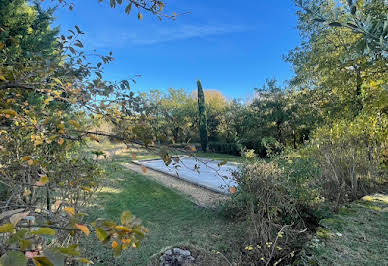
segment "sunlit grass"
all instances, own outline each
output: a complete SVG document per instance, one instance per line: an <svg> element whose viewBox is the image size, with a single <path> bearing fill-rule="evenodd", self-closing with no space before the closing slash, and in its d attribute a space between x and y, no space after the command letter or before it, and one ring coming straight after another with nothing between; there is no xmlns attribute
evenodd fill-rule
<svg viewBox="0 0 388 266"><path fill-rule="evenodd" d="M132 214L141 219L150 232L142 243L142 248L125 251L121 257L116 259L112 258L112 251L110 246L104 246L92 237L86 239L82 246L87 256L93 260L96 265L147 265L152 255L159 252L164 248L170 246L191 245L209 251L218 250L233 256L233 234L237 232L234 228L232 222L219 215L217 211L197 206L182 194L165 187L140 174L135 173L121 166L119 162L108 162L102 162L106 170L105 187L98 193L95 203L99 206L88 209L88 219L92 221L98 217L112 219L118 221L123 210L130 210Z"/></svg>
<svg viewBox="0 0 388 266"><path fill-rule="evenodd" d="M316 235L311 242L307 246L303 253L300 264L311 265L388 265L387 249L388 245L388 196L380 194L376 195L363 197L362 200L354 202L345 207L341 208L338 214L331 217L320 222L321 227L317 229Z"/></svg>

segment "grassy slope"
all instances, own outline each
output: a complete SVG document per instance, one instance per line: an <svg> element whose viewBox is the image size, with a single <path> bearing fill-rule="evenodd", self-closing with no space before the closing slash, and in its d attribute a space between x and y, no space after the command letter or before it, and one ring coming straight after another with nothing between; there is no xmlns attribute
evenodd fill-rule
<svg viewBox="0 0 388 266"><path fill-rule="evenodd" d="M300 264L311 265L388 265L388 196L379 195L375 197L367 196L361 200L350 204L346 207L342 208L336 216L320 221L321 228L318 228L317 233L313 240L309 243L304 251Z"/></svg>
<svg viewBox="0 0 388 266"><path fill-rule="evenodd" d="M96 205L88 211L90 221L98 217L119 219L121 212L129 209L133 215L142 219L145 225L150 231L141 248L137 250L133 249L127 251L115 261L112 257L111 247L104 247L92 238L83 244L87 254L98 265L147 265L150 256L168 246L173 246L181 243L190 244L210 250L214 249L223 252L228 252L229 247L225 238L232 226L214 211L197 207L183 195L164 187L141 175L133 173L116 163L104 163L107 173L106 185L98 195Z"/></svg>

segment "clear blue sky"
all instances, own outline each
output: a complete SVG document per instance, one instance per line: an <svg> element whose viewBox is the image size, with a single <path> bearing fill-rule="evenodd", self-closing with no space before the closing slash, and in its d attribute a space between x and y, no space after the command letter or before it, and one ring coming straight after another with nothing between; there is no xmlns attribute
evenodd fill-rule
<svg viewBox="0 0 388 266"><path fill-rule="evenodd" d="M108 6L109 1L105 0L99 4L97 0L73 0L76 5L74 11L59 8L55 14L57 18L55 24L59 24L63 33L77 24L86 34L83 40L85 46L90 50L96 49L101 53L112 51L116 61L105 67L105 78L111 80L122 80L137 74L143 75L133 87L135 90L183 88L190 92L196 88L196 80L200 77L205 89L217 89L230 98L245 98L253 94L253 88L262 86L266 78L275 77L281 82L291 78L292 72L291 65L282 61L282 56L297 45L300 40L296 25L295 7L292 0L282 0L260 1L256 0L236 1L214 0L166 0L168 11L177 13L192 12L190 14L178 17L176 21L160 20L150 15L144 15L143 20L138 21L135 7L129 16L124 13L124 6L113 9Z"/></svg>

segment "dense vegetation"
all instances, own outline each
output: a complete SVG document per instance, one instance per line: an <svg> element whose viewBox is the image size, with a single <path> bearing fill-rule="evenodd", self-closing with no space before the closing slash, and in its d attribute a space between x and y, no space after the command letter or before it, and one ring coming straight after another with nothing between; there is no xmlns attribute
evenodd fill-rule
<svg viewBox="0 0 388 266"><path fill-rule="evenodd" d="M232 189L232 199L224 204L222 211L240 234L224 241L235 241L234 252L226 248L224 252L241 254L236 262L245 265L266 265L292 262L320 220L333 214L345 204L382 189L387 182L388 144L388 7L384 0L334 1L298 0L298 27L303 38L300 46L292 50L285 58L294 68L295 76L286 87L280 87L275 80L269 80L260 88L255 89L254 97L247 102L227 99L218 91L204 91L198 80L198 93L188 94L183 90L171 89L166 93L156 90L141 94L134 94L129 80L115 82L103 80L103 65L113 60L112 54L87 56L79 36L84 34L77 25L66 35L59 35L59 29L51 27L54 9L44 10L38 2L0 0L0 256L0 265L24 265L29 261L39 265L63 265L67 263L91 263L78 250L79 239L93 232L98 240L111 246L116 257L132 246L138 248L148 230L129 211L123 210L121 217L93 217L94 223L87 219L86 212L105 174L112 175L112 168L107 172L97 159L99 151L91 152L86 145L102 136L131 145L142 146L158 152L167 165L172 163L171 151L193 153L200 142L202 151L218 152L242 156L245 160L240 172L235 174L239 189ZM142 12L149 12L162 19L175 19L177 15L164 14L164 3L156 0L130 0L124 11L129 14L133 6L139 10L138 18L142 19ZM107 132L94 130L101 122L110 126ZM110 0L111 7L127 1ZM314 263L304 256L298 262ZM72 9L73 5L59 1L61 5ZM204 218L210 213L198 211ZM184 209L192 207L184 203Z"/></svg>

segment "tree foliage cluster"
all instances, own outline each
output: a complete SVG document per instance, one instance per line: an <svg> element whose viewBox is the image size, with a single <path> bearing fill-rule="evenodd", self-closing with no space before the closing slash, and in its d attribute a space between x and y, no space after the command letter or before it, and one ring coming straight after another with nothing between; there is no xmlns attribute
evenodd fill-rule
<svg viewBox="0 0 388 266"><path fill-rule="evenodd" d="M87 52L79 37L84 34L78 26L68 30L68 34L59 35L59 29L51 27L54 9L44 10L37 1L32 3L23 0L5 1L0 1L0 182L1 189L0 202L0 265L25 265L32 262L36 265L63 265L67 263L93 263L86 258L83 258L78 249L78 242L81 235L86 236L93 232L102 243L111 243L114 255L120 255L122 251L132 247L139 247L141 241L147 231L136 218L127 211L122 214L120 222L103 219L88 224L86 211L91 205L93 196L100 186L100 178L105 174L86 145L87 140L95 140L99 132L89 132L96 118L105 117L117 123L128 118L130 107L132 112L136 112L139 107L138 100L130 90L130 81L110 82L103 80L103 65L113 61L112 53L101 55ZM148 9L134 1L130 2L140 8ZM126 105L125 113L120 109L122 105ZM162 7L158 5L158 13Z"/></svg>

